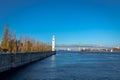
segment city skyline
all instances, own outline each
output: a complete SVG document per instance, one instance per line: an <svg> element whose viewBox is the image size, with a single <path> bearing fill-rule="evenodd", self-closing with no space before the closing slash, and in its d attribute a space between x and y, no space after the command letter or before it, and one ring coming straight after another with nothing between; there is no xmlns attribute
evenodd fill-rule
<svg viewBox="0 0 120 80"><path fill-rule="evenodd" d="M30 0L28 3L28 0L20 0L22 1L11 0L10 2L7 0L3 0L5 1L0 1L0 10L1 14L0 19L0 40L2 39L4 24L8 23L9 28L13 30L16 30L17 34L17 36L24 35L29 35L38 40L47 42L51 42L51 39L52 35L56 35L56 43L59 44L90 44L115 46L119 46L120 44L120 35L119 37L120 31L119 33L120 27L120 8L119 1L117 0L111 1L113 0L96 0L98 1L90 0L74 0L67 1L69 0L59 1L39 0ZM3 4L7 3L6 4L6 5Z"/></svg>

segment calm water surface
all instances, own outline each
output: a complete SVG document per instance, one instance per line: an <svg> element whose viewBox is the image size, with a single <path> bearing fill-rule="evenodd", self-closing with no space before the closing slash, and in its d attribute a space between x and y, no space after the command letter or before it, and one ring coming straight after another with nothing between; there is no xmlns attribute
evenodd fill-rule
<svg viewBox="0 0 120 80"><path fill-rule="evenodd" d="M97 53L76 53L58 52L57 54L45 59L41 61L38 61L29 65L26 66L19 69L14 72L8 73L3 76L0 77L0 80L120 80L120 54L118 53L103 53L105 54Z"/></svg>

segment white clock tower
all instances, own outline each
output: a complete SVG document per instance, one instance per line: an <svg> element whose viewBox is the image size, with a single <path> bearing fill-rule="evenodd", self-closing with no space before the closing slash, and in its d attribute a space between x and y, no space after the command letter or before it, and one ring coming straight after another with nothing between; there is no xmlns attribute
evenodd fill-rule
<svg viewBox="0 0 120 80"><path fill-rule="evenodd" d="M55 36L53 34L52 41L52 51L55 51Z"/></svg>

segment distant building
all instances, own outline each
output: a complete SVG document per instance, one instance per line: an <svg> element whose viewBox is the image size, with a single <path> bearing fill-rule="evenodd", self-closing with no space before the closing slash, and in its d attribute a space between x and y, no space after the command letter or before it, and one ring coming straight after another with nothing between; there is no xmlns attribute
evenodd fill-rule
<svg viewBox="0 0 120 80"><path fill-rule="evenodd" d="M120 48L114 48L110 50L113 52L120 52Z"/></svg>
<svg viewBox="0 0 120 80"><path fill-rule="evenodd" d="M78 51L81 51L81 48L79 46Z"/></svg>
<svg viewBox="0 0 120 80"><path fill-rule="evenodd" d="M111 49L110 52L113 52L113 49Z"/></svg>
<svg viewBox="0 0 120 80"><path fill-rule="evenodd" d="M67 48L67 51L71 51L71 49L69 48Z"/></svg>

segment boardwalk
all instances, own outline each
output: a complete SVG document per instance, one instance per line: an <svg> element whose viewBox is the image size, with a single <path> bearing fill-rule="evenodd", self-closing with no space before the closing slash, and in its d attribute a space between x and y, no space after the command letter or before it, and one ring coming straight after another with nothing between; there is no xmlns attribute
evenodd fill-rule
<svg viewBox="0 0 120 80"><path fill-rule="evenodd" d="M120 54L116 53L103 53L105 54L97 53L67 53L63 52L65 53L59 53L43 60L41 61L36 62L29 65L23 67L13 72L8 73L1 76L0 79L1 80L119 80L120 78Z"/></svg>

